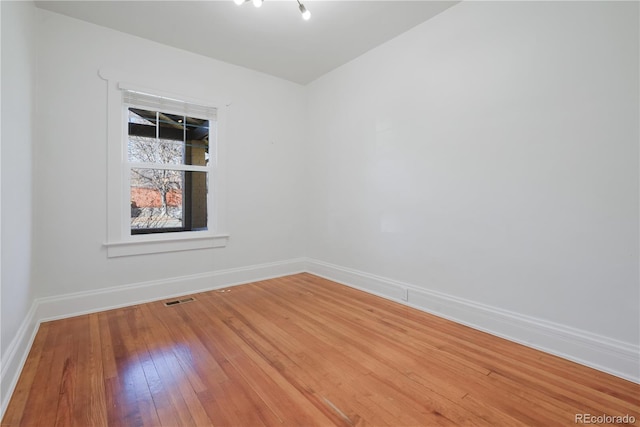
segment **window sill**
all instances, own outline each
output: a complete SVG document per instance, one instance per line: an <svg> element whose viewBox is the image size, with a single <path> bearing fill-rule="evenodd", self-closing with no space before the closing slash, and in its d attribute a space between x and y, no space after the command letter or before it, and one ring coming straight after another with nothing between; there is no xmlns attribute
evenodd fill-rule
<svg viewBox="0 0 640 427"><path fill-rule="evenodd" d="M167 235L144 235L132 236L132 240L113 242L108 242L103 245L107 247L107 257L112 258L158 253L225 247L229 238L229 234L217 234L217 235L168 237Z"/></svg>

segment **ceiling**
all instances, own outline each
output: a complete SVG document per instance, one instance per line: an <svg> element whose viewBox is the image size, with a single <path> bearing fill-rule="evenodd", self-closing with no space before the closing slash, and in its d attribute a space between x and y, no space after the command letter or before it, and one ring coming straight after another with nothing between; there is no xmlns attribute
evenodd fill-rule
<svg viewBox="0 0 640 427"><path fill-rule="evenodd" d="M296 0L266 0L261 8L255 8L249 3L239 6L231 0L192 1L36 1L38 7L192 52L259 71L301 84L306 84L337 67L434 16L458 2L456 1L353 1L303 0L312 15L309 21L302 20Z"/></svg>

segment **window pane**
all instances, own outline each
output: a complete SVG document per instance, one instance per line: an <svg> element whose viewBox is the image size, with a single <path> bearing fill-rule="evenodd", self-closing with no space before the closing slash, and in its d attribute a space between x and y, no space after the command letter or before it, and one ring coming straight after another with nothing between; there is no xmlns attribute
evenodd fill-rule
<svg viewBox="0 0 640 427"><path fill-rule="evenodd" d="M173 141L130 135L128 142L129 161L136 163L183 164L183 153L184 147L182 143L177 143Z"/></svg>
<svg viewBox="0 0 640 427"><path fill-rule="evenodd" d="M131 168L131 230L132 234L165 232L170 231L207 230L207 172L200 172L137 168Z"/></svg>
<svg viewBox="0 0 640 427"><path fill-rule="evenodd" d="M128 122L131 123L146 125L155 127L156 121L156 112L139 109L130 108L128 114ZM154 133L155 136L155 130Z"/></svg>
<svg viewBox="0 0 640 427"><path fill-rule="evenodd" d="M129 108L128 139L128 158L130 162L139 163L181 164L203 166L208 165L209 157L209 121L190 117L134 108Z"/></svg>

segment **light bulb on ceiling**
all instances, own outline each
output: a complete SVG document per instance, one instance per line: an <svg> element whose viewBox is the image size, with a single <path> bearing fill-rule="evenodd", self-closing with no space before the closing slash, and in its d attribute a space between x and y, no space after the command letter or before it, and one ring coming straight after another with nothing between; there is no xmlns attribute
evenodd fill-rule
<svg viewBox="0 0 640 427"><path fill-rule="evenodd" d="M311 13L306 8L300 1L301 0L296 0L299 6L299 9L301 13L304 20L309 20L311 16ZM264 0L233 0L235 4L240 5L241 5L250 1L251 1L256 8L258 8L262 6Z"/></svg>
<svg viewBox="0 0 640 427"><path fill-rule="evenodd" d="M309 20L311 15L311 14L302 3L299 3L299 9L302 15L302 18L305 20Z"/></svg>

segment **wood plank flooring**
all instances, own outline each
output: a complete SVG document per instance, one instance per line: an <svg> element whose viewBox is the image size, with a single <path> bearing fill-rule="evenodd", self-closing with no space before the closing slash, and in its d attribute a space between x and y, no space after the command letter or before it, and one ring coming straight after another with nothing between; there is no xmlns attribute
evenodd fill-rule
<svg viewBox="0 0 640 427"><path fill-rule="evenodd" d="M308 274L302 274L193 295L197 301L167 307L157 302L46 323L42 323L1 426L418 426L470 426L575 425L575 414L622 416L628 414L640 422L640 386L570 362Z"/></svg>

